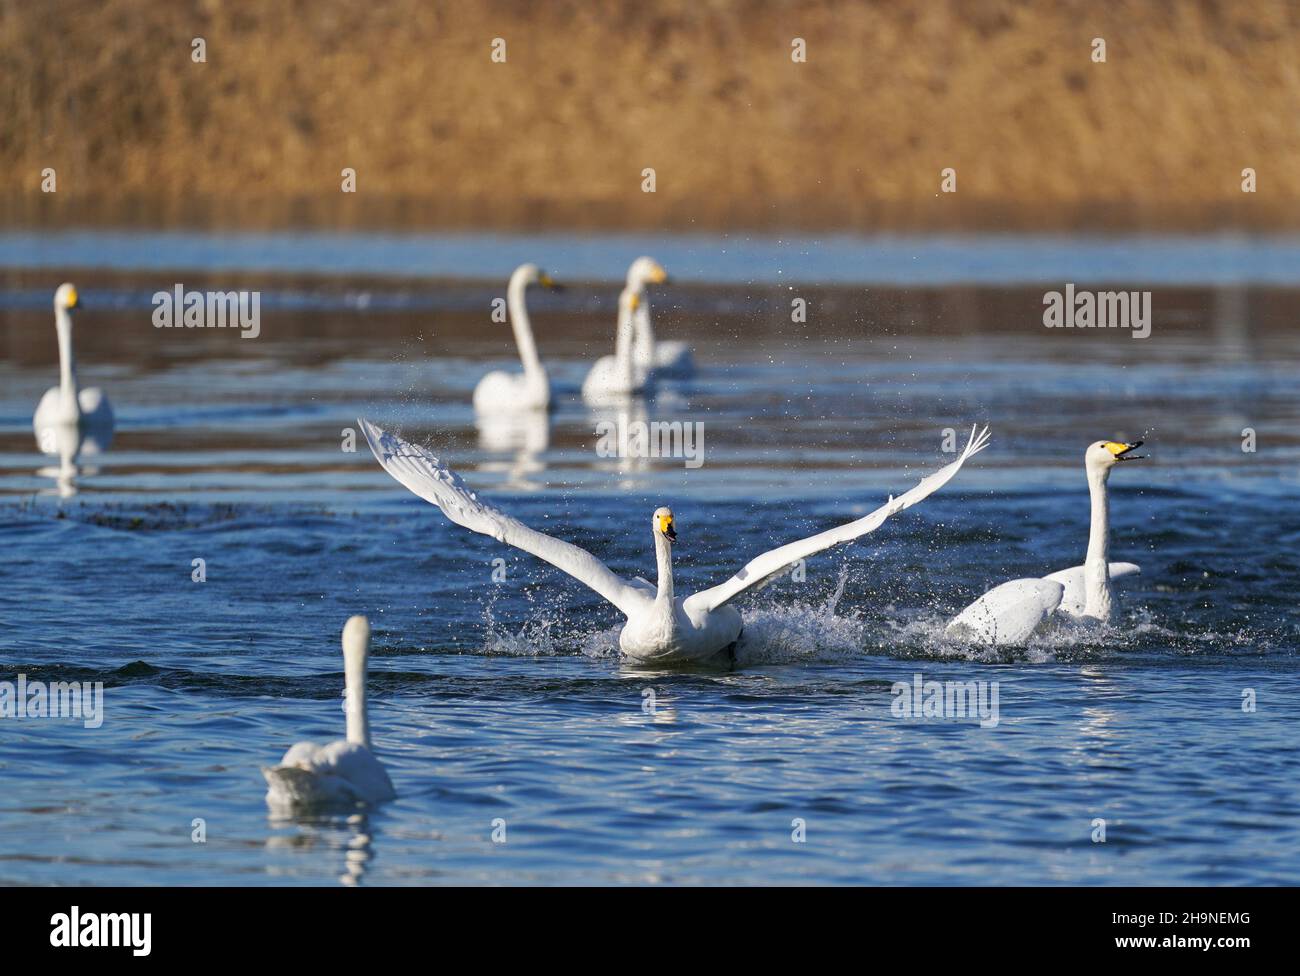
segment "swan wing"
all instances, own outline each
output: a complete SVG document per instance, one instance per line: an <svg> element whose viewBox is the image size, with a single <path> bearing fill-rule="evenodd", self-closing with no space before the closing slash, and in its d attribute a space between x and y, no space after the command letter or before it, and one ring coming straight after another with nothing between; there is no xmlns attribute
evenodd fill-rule
<svg viewBox="0 0 1300 976"><path fill-rule="evenodd" d="M968 459L985 448L989 438L987 427L977 434L973 426L967 446L955 461L925 478L905 494L895 498L863 518L772 550L757 557L726 582L688 597L683 606L687 613L716 610L747 590L760 587L792 566L800 560L836 545L853 540L876 529L892 515L916 504L948 483Z"/></svg>
<svg viewBox="0 0 1300 976"><path fill-rule="evenodd" d="M112 427L115 421L114 412L106 394L99 387L80 389L78 397L83 427Z"/></svg>
<svg viewBox="0 0 1300 976"><path fill-rule="evenodd" d="M358 421L376 458L389 474L415 494L439 507L447 518L459 525L527 552L551 564L586 585L626 614L631 614L651 601L645 592L616 575L599 560L584 549L536 531L487 504L466 487L460 476L440 462L433 454L383 430L363 419Z"/></svg>
<svg viewBox="0 0 1300 976"><path fill-rule="evenodd" d="M1061 583L1064 588L1064 593L1060 606L1061 611L1071 616L1082 616L1086 604L1085 567L1081 565L1049 574L1046 579ZM1140 567L1136 564L1124 562L1110 562L1109 567L1109 576L1113 580L1140 573Z"/></svg>
<svg viewBox="0 0 1300 976"><path fill-rule="evenodd" d="M1024 578L1010 581L992 589L969 606L950 622L945 631L947 637L979 643L1003 646L1024 645L1060 604L1065 587L1060 582L1039 578Z"/></svg>

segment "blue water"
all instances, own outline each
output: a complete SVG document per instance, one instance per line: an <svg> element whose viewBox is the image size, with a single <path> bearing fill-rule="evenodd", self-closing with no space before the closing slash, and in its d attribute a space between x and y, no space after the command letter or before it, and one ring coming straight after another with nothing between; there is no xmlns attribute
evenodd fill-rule
<svg viewBox="0 0 1300 976"><path fill-rule="evenodd" d="M537 338L559 390L558 412L539 431L479 430L468 403L479 375L511 361L505 327L485 324L490 287L423 284L412 294L373 280L267 287L262 338L152 329L147 294L172 282L138 269L133 278L89 285L77 335L83 380L106 388L118 409L118 437L61 498L31 440L30 410L57 371L43 279L14 280L0 298L0 679L104 681L105 717L98 729L70 720L0 719L0 884L838 883L923 884L1294 884L1300 881L1300 749L1297 745L1300 544L1300 350L1291 291L1158 292L1152 338L1043 330L1034 293L928 288L817 295L808 325L792 326L779 297L717 286L665 291L655 302L662 336L691 339L703 368L696 382L669 387L638 416L704 423L705 464L599 458L592 415L576 396L586 366L613 340L605 291L537 300ZM649 673L619 663L615 611L558 572L454 526L388 478L366 452L340 449L360 413L435 446L496 503L529 524L587 547L622 574L654 576L648 513L666 503L677 513L679 589L719 582L755 553L866 512L945 462L944 431L988 421L995 440L948 488L859 542L808 561L806 579L785 579L742 602L747 640L734 671ZM943 640L943 621L993 583L1079 563L1088 533L1082 449L1098 438L1146 438L1151 460L1118 468L1112 479L1113 556L1142 564L1110 631L1043 638L1021 650L992 653ZM297 740L342 735L340 625L357 611L372 618L371 726L400 798L366 817L270 820L259 770ZM999 723L896 717L891 685L922 679L998 682ZM207 582L191 582L193 559L206 560ZM1257 431L1257 451L1242 451L1244 427Z"/></svg>
<svg viewBox="0 0 1300 976"><path fill-rule="evenodd" d="M629 263L643 253L655 254L678 280L727 284L837 284L930 286L963 283L993 284L1137 281L1149 285L1297 284L1300 280L1300 237L1228 234L1207 238L1155 234L1117 238L1100 235L875 235L647 234L345 233L302 231L204 233L80 229L59 232L0 230L0 266L27 269L73 267L86 269L225 272L260 270L284 274L381 275L397 278L503 279L517 264L540 259L553 274L571 280L611 281L620 279Z"/></svg>

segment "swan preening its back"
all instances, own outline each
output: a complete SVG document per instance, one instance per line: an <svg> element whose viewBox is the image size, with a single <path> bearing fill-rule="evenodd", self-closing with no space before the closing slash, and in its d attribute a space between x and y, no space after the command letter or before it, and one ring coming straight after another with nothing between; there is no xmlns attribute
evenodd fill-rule
<svg viewBox="0 0 1300 976"><path fill-rule="evenodd" d="M298 742L288 750L277 767L263 767L263 773L268 785L267 802L274 810L326 807L351 807L374 804L393 798L395 793L386 771L371 751L366 694L366 677L371 629L365 616L353 616L345 624L342 640L344 655L346 738L320 746L310 742Z"/></svg>
<svg viewBox="0 0 1300 976"><path fill-rule="evenodd" d="M60 367L60 384L46 391L39 402L33 417L33 428L39 450L47 454L74 457L81 450L91 453L106 449L111 441L115 423L113 411L106 394L99 388L79 388L73 338L73 312L80 308L80 299L75 286L65 282L55 291L54 308Z"/></svg>
<svg viewBox="0 0 1300 976"><path fill-rule="evenodd" d="M618 639L623 653L634 661L649 663L681 663L705 661L732 650L742 630L742 617L731 604L740 594L763 586L803 559L873 531L894 514L920 502L950 481L969 458L985 448L989 434L973 430L967 446L957 459L863 518L785 545L754 558L726 582L683 598L675 594L671 552L677 536L673 512L666 507L655 510L650 524L658 567L658 585L618 576L592 554L576 546L534 530L487 504L465 486L461 478L432 454L360 418L359 423L381 467L409 490L439 507L452 522L532 554L571 575L615 606L627 619Z"/></svg>
<svg viewBox="0 0 1300 976"><path fill-rule="evenodd" d="M487 374L480 380L473 393L473 405L478 414L487 414L531 410L546 410L550 407L551 390L549 378L538 354L525 302L527 286L535 283L551 290L557 287L554 281L535 264L528 263L518 267L511 276L507 293L507 310L523 369L521 373L494 371Z"/></svg>
<svg viewBox="0 0 1300 976"><path fill-rule="evenodd" d="M1131 443L1098 441L1085 450L1085 466L1091 501L1091 518L1089 542L1084 564L1053 573L1045 577L1012 580L995 588L976 600L949 623L946 632L950 637L1001 646L1022 645L1052 621L1064 617L1099 624L1110 623L1115 607L1112 580L1140 572L1137 564L1109 562L1109 503L1107 485L1111 469L1120 462L1142 459L1133 453L1143 442Z"/></svg>

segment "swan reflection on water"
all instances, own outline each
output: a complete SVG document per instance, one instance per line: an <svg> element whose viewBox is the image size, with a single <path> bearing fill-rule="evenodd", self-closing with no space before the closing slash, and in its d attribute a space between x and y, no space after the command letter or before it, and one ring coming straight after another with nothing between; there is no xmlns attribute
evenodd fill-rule
<svg viewBox="0 0 1300 976"><path fill-rule="evenodd" d="M113 435L111 427L107 431L82 430L75 424L64 423L40 428L37 433L37 443L41 453L58 459L58 464L39 467L36 472L38 476L53 479L54 487L42 489L42 494L56 494L60 497L71 497L78 492L77 481L78 477L99 475L99 466L82 464L82 457L92 457L106 452L111 444Z"/></svg>
<svg viewBox="0 0 1300 976"><path fill-rule="evenodd" d="M338 875L339 884L354 886L362 884L375 856L374 847L375 834L368 813L359 812L343 817L292 817L281 814L273 814L267 819L272 827L296 827L296 832L271 834L264 843L268 852L305 853L319 852L324 855L335 856L338 852L342 852L342 873Z"/></svg>
<svg viewBox="0 0 1300 976"><path fill-rule="evenodd" d="M551 415L545 410L529 410L508 414L481 415L475 418L479 449L487 453L511 456L507 459L485 461L481 466L482 470L506 473L508 487L531 491L543 489L546 485L530 478L547 470L544 455L551 443Z"/></svg>

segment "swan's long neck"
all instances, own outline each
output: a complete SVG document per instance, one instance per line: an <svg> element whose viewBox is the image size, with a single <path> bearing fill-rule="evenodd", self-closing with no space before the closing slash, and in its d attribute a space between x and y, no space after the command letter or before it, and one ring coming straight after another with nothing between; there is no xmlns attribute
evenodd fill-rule
<svg viewBox="0 0 1300 976"><path fill-rule="evenodd" d="M658 530L654 531L657 562L657 592L656 603L665 605L671 608L674 600L674 590L670 542Z"/></svg>
<svg viewBox="0 0 1300 976"><path fill-rule="evenodd" d="M1096 618L1104 622L1109 621L1113 607L1111 584L1109 574L1109 517L1107 484L1109 468L1087 470L1091 503L1091 519L1089 543L1085 563L1085 579L1086 601L1084 615Z"/></svg>
<svg viewBox="0 0 1300 976"><path fill-rule="evenodd" d="M366 690L367 650L363 647L345 647L345 695L346 737L348 742L370 749L371 745L368 718Z"/></svg>
<svg viewBox="0 0 1300 976"><path fill-rule="evenodd" d="M626 389L632 389L636 386L633 341L634 332L633 311L627 307L626 302L621 301L619 308L619 319L616 332L615 358L620 378L623 382Z"/></svg>
<svg viewBox="0 0 1300 976"><path fill-rule="evenodd" d="M636 362L646 369L653 367L655 358L655 339L651 322L649 303L642 293L640 304L633 314L635 342L635 356Z"/></svg>
<svg viewBox="0 0 1300 976"><path fill-rule="evenodd" d="M60 363L60 394L61 404L64 411L74 414L78 412L78 387L75 358L72 339L72 319L67 309L57 305L55 311Z"/></svg>
<svg viewBox="0 0 1300 976"><path fill-rule="evenodd" d="M512 277L508 288L507 303L512 327L525 374L532 379L544 379L545 374L538 355L525 302L525 296L527 281L520 277Z"/></svg>

